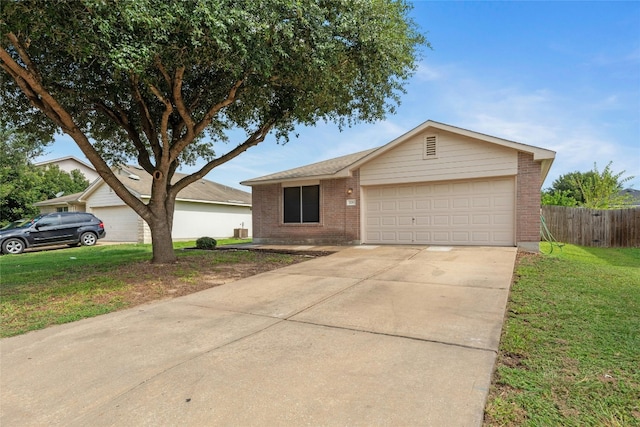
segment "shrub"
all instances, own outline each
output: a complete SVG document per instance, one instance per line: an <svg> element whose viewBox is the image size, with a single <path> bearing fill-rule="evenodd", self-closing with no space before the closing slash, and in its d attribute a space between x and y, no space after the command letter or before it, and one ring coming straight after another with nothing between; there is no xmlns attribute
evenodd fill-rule
<svg viewBox="0 0 640 427"><path fill-rule="evenodd" d="M215 249L217 242L214 238L208 237L201 237L196 240L196 247L199 249L209 249L207 250Z"/></svg>

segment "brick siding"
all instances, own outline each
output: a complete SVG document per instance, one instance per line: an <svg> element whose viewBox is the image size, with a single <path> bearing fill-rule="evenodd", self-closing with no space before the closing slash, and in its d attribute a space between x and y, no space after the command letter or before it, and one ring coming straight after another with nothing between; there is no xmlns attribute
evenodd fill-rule
<svg viewBox="0 0 640 427"><path fill-rule="evenodd" d="M283 192L281 184L254 185L252 189L253 199L253 240L257 243L286 244L357 244L361 241L360 232L360 213L361 205L359 179L359 174L356 170L352 177L320 181L320 224L283 224ZM540 230L540 205L541 163L533 161L533 154L519 152L518 157L518 175L516 179L516 245L534 250L539 242ZM346 199L356 199L356 206L346 206ZM352 195L346 195L349 188L353 189Z"/></svg>
<svg viewBox="0 0 640 427"><path fill-rule="evenodd" d="M518 168L516 196L516 241L519 246L526 246L527 242L531 245L537 245L540 240L540 207L541 203L540 199L541 175L541 163L533 161L533 154L518 152Z"/></svg>
<svg viewBox="0 0 640 427"><path fill-rule="evenodd" d="M280 184L255 185L252 189L253 227L253 241L257 243L284 244L358 244L360 240L360 198L359 175L357 171L351 177L347 178L324 180L320 181L320 223L283 224L283 190ZM347 199L356 199L356 206L346 206ZM351 188L353 193L348 196L347 191Z"/></svg>

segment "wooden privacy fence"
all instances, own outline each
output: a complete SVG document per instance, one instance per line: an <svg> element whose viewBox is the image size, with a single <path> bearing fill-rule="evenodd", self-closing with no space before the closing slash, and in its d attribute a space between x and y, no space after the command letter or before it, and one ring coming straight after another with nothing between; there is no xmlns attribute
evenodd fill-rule
<svg viewBox="0 0 640 427"><path fill-rule="evenodd" d="M610 210L601 210L581 208L573 208L558 206L545 206L541 209L546 226L556 241L585 246L610 247L640 247L640 208L634 208Z"/></svg>

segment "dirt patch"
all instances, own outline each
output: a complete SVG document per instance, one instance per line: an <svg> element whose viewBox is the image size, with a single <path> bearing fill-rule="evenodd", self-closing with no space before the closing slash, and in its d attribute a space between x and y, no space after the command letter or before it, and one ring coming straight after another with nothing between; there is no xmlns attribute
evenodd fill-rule
<svg viewBox="0 0 640 427"><path fill-rule="evenodd" d="M127 286L112 292L106 292L93 299L95 303L119 300L125 307L129 307L161 299L178 297L235 281L241 279L326 255L331 252L286 254L273 251L215 251L201 251L195 256L179 257L175 264L156 265L149 262L132 263L109 272L110 276L116 282L125 282Z"/></svg>

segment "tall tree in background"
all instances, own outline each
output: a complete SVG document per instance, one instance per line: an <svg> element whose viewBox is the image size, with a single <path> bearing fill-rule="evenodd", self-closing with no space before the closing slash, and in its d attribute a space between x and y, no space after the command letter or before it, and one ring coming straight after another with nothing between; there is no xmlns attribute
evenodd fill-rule
<svg viewBox="0 0 640 427"><path fill-rule="evenodd" d="M160 0L112 1L0 1L0 31L2 35L0 66L5 74L1 92L6 102L0 104L0 112L15 126L27 128L49 139L58 129L71 136L104 180L118 196L149 224L153 243L153 262L175 262L171 236L175 198L179 191L263 140L271 130L284 141L296 125L311 125L323 120L343 126L360 121L373 122L394 111L407 78L415 71L418 47L427 42L408 16L409 6L402 0L347 1L343 0L224 0L176 1ZM110 167L133 158L154 178L148 205L130 193L114 174ZM174 182L174 172L183 164L192 164L203 158L206 164L196 172ZM229 130L242 129L246 136L240 141L229 141Z"/></svg>
<svg viewBox="0 0 640 427"><path fill-rule="evenodd" d="M2 126L0 130L0 181L0 221L1 225L38 214L38 209L33 206L34 203L51 198L60 193L71 194L82 191L88 187L89 183L79 170L75 170L70 173L61 170L56 166L43 168L34 166L32 160L42 153L43 145L31 136L14 130L10 130Z"/></svg>
<svg viewBox="0 0 640 427"><path fill-rule="evenodd" d="M624 170L618 173L614 173L611 169L612 162L609 162L602 172L598 171L596 163L590 174L586 174L582 177L576 179L577 184L582 192L584 199L583 207L594 209L609 209L621 207L629 203L630 196L622 194L623 184L633 179L633 176L622 178L625 173Z"/></svg>
<svg viewBox="0 0 640 427"><path fill-rule="evenodd" d="M578 182L589 178L594 173L591 171L583 172L575 171L560 176L554 180L551 187L544 192L548 197L551 197L559 203L547 203L550 204L559 204L567 206L583 204L585 200L581 189L578 184ZM574 202L570 201L573 199Z"/></svg>
<svg viewBox="0 0 640 427"><path fill-rule="evenodd" d="M609 162L603 171L599 171L595 162L592 171L582 172L576 171L562 175L553 182L551 187L542 192L542 205L578 206L596 209L608 209L622 207L630 203L631 197L622 193L624 184L634 178L633 176L623 178L625 171L614 173L611 169L612 162Z"/></svg>

